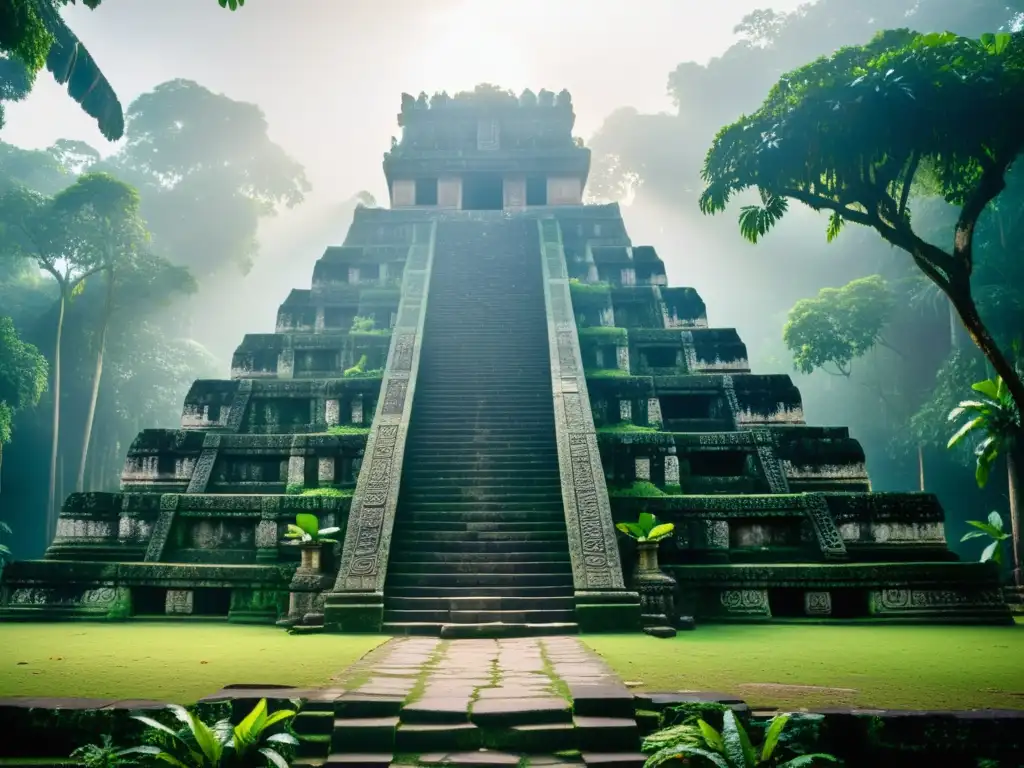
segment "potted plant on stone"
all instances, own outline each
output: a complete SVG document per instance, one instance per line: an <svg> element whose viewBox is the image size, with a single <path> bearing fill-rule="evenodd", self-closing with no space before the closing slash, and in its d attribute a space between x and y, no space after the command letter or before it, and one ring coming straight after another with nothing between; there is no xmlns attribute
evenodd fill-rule
<svg viewBox="0 0 1024 768"><path fill-rule="evenodd" d="M295 524L289 524L285 537L288 543L299 546L301 553L300 569L314 573L320 573L322 569L322 555L323 545L338 543L335 539L329 538L330 535L338 532L340 528L336 526L321 529L316 515L308 513L297 513Z"/></svg>
<svg viewBox="0 0 1024 768"><path fill-rule="evenodd" d="M658 548L661 541L674 533L674 523L659 523L655 515L645 512L640 514L636 523L618 523L616 528L637 542L637 560L633 575L633 586L640 595L642 625L645 632L657 637L671 637L675 635L677 620L675 605L676 580L661 571L658 562ZM683 628L692 628L693 624L690 618L683 623Z"/></svg>
<svg viewBox="0 0 1024 768"><path fill-rule="evenodd" d="M640 514L636 523L618 523L616 528L637 542L637 562L636 571L638 575L644 573L660 573L658 558L658 548L660 541L672 535L674 531L674 523L659 523L656 516L650 513L645 512Z"/></svg>

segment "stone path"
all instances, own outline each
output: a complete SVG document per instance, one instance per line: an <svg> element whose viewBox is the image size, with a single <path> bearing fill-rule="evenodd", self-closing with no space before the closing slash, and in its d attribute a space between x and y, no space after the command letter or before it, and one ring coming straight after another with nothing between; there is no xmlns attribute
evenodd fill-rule
<svg viewBox="0 0 1024 768"><path fill-rule="evenodd" d="M639 766L643 764L631 692L595 653L572 637L505 639L443 640L435 638L405 637L391 640L348 669L331 686L310 699L304 721L306 765L348 766L427 765L566 765Z"/></svg>

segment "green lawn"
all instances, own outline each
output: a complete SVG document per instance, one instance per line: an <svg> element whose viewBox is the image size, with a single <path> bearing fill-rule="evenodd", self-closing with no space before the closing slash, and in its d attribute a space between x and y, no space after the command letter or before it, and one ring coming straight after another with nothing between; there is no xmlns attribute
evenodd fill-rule
<svg viewBox="0 0 1024 768"><path fill-rule="evenodd" d="M252 683L309 686L325 686L330 679L388 638L380 636L332 635L293 636L276 627L199 623L0 623L0 697L38 697L140 698L190 703L229 684Z"/></svg>
<svg viewBox="0 0 1024 768"><path fill-rule="evenodd" d="M769 709L852 705L852 706L906 709L956 709L1001 708L1024 709L1024 624L1009 627L857 626L801 625L705 625L669 640L633 635L586 636L584 640L636 689L650 691L714 690L738 695L754 707Z"/></svg>

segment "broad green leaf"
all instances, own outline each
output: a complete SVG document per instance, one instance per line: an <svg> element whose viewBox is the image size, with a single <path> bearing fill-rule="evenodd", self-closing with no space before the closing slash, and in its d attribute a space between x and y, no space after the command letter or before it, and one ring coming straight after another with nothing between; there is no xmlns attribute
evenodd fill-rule
<svg viewBox="0 0 1024 768"><path fill-rule="evenodd" d="M674 529L674 524L670 523L662 523L651 529L647 535L648 540L656 540L667 537L673 533Z"/></svg>
<svg viewBox="0 0 1024 768"><path fill-rule="evenodd" d="M971 432L977 428L983 425L985 420L983 416L978 416L960 427L949 440L947 444L947 449L952 448Z"/></svg>
<svg viewBox="0 0 1024 768"><path fill-rule="evenodd" d="M717 768L731 768L729 763L721 756L710 751L688 745L681 745L677 747L670 747L660 751L649 757L645 763L644 768L653 768L671 760L678 759L682 756L692 756L704 758Z"/></svg>
<svg viewBox="0 0 1024 768"><path fill-rule="evenodd" d="M986 522L967 520L967 524L976 528L983 532L987 535L994 538L999 536L1002 532L1002 530L994 527Z"/></svg>
<svg viewBox="0 0 1024 768"><path fill-rule="evenodd" d="M726 710L723 717L722 737L724 746L723 752L725 757L731 765L740 768L751 768L753 761L749 760L740 734L742 727L738 722L732 710Z"/></svg>
<svg viewBox="0 0 1024 768"><path fill-rule="evenodd" d="M644 535L647 536L657 523L656 517L652 514L648 512L641 512L638 518L638 525Z"/></svg>
<svg viewBox="0 0 1024 768"><path fill-rule="evenodd" d="M212 728L205 723L198 717L193 717L194 723L192 729L195 740L197 745L204 755L206 762L213 766L217 766L220 761L223 748L223 744L214 732Z"/></svg>
<svg viewBox="0 0 1024 768"><path fill-rule="evenodd" d="M296 712L289 710L279 710L267 716L262 728L265 730L277 723L294 717Z"/></svg>
<svg viewBox="0 0 1024 768"><path fill-rule="evenodd" d="M288 763L279 753L272 749L264 747L258 750L274 768L290 768Z"/></svg>
<svg viewBox="0 0 1024 768"><path fill-rule="evenodd" d="M777 745L783 729L788 722L791 716L788 714L781 714L772 718L765 732L760 761L767 763L771 758Z"/></svg>
<svg viewBox="0 0 1024 768"><path fill-rule="evenodd" d="M159 722L149 717L137 715L131 717L149 727L167 734L176 738L177 734L174 730Z"/></svg>
<svg viewBox="0 0 1024 768"><path fill-rule="evenodd" d="M174 756L162 750L158 750L158 752L152 755L154 759L167 763L177 768L196 768L198 767L188 765Z"/></svg>
<svg viewBox="0 0 1024 768"><path fill-rule="evenodd" d="M298 740L290 734L281 732L267 737L266 741L269 743L279 743L288 744L294 746L298 744Z"/></svg>
<svg viewBox="0 0 1024 768"><path fill-rule="evenodd" d="M318 531L318 536L327 536L336 533L340 531L340 527L335 526L322 529Z"/></svg>
<svg viewBox="0 0 1024 768"><path fill-rule="evenodd" d="M819 754L809 754L796 757L784 763L779 764L778 768L811 768L819 761L837 763L838 761L834 756L821 753Z"/></svg>
<svg viewBox="0 0 1024 768"><path fill-rule="evenodd" d="M998 401L1000 397L999 391L1002 380L987 379L970 385L972 389L994 400Z"/></svg>
<svg viewBox="0 0 1024 768"><path fill-rule="evenodd" d="M1004 531L1003 519L1002 518L998 511L991 511L988 517L988 524L994 529L1000 532Z"/></svg>
<svg viewBox="0 0 1024 768"><path fill-rule="evenodd" d="M979 488L984 488L987 484L991 469L992 460L985 460L984 456L979 455L976 464L976 483Z"/></svg>
<svg viewBox="0 0 1024 768"><path fill-rule="evenodd" d="M983 551L980 558L980 562L987 562L993 559L998 565L1000 561L997 559L999 551L1000 541L992 541Z"/></svg>
<svg viewBox="0 0 1024 768"><path fill-rule="evenodd" d="M306 534L304 530L293 524L288 524L287 528L287 532L285 534L285 538L303 538Z"/></svg>
<svg viewBox="0 0 1024 768"><path fill-rule="evenodd" d="M962 536L960 541L963 542L977 538L984 537L988 535L981 531L970 531Z"/></svg>
<svg viewBox="0 0 1024 768"><path fill-rule="evenodd" d="M319 528L319 521L316 515L308 513L300 513L296 515L296 526L312 537L316 538Z"/></svg>
<svg viewBox="0 0 1024 768"><path fill-rule="evenodd" d="M723 739L720 733L702 719L697 719L697 725L708 747L714 751L720 753L725 753L725 747Z"/></svg>

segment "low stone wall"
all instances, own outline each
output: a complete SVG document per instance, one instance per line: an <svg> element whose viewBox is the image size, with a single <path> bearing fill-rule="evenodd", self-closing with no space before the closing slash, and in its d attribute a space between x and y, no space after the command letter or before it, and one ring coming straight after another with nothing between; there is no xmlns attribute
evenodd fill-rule
<svg viewBox="0 0 1024 768"><path fill-rule="evenodd" d="M1024 765L1024 711L1011 710L927 711L841 708L794 713L783 734L780 746L802 753L820 752L834 755L848 766L942 766L946 768L977 768L988 760L1006 768ZM679 694L642 694L635 697L639 721L645 734L656 728L660 713L669 707L681 706L715 724L722 717L713 711L714 704L726 705L747 723L755 743L760 743L760 732L775 712L752 712L742 700L722 692Z"/></svg>

